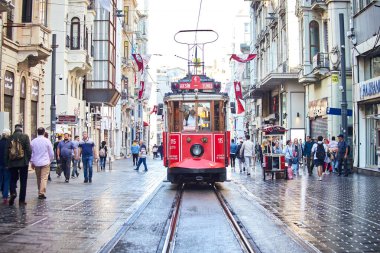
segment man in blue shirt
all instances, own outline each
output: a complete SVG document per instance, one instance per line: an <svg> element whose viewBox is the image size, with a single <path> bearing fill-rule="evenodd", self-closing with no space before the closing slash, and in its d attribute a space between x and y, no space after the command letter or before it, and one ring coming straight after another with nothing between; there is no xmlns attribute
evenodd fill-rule
<svg viewBox="0 0 380 253"><path fill-rule="evenodd" d="M235 170L235 165L236 153L238 146L235 142L234 139L231 139L230 149L230 153L231 167L232 168Z"/></svg>
<svg viewBox="0 0 380 253"><path fill-rule="evenodd" d="M311 151L314 144L314 143L309 135L308 137L307 135L306 140L306 141L304 145L303 155L306 157L306 164L308 171L310 177L312 174L313 168L314 166L313 159L311 156Z"/></svg>
<svg viewBox="0 0 380 253"><path fill-rule="evenodd" d="M338 151L337 155L338 165L338 175L339 177L342 173L342 166L344 165L345 172L344 176L347 177L348 175L347 157L348 155L348 146L344 140L344 136L341 134L337 136L339 141L338 144Z"/></svg>
<svg viewBox="0 0 380 253"><path fill-rule="evenodd" d="M64 173L65 178L65 182L68 183L70 178L70 174L71 164L73 154L75 154L74 156L76 157L77 148L73 142L69 140L69 134L65 132L64 136L64 140L59 143L57 149L57 159L60 161L62 169Z"/></svg>
<svg viewBox="0 0 380 253"><path fill-rule="evenodd" d="M93 141L89 138L87 132L83 132L83 138L79 143L79 150L80 148L79 157L81 154L82 158L83 168L84 179L84 183L92 183L92 179L93 169L92 167L95 154L95 145Z"/></svg>

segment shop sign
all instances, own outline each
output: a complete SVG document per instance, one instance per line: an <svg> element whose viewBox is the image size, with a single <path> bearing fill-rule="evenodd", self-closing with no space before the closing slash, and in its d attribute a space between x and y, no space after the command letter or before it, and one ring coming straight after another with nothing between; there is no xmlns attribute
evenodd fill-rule
<svg viewBox="0 0 380 253"><path fill-rule="evenodd" d="M13 73L9 71L5 71L4 82L4 91L5 95L13 96L14 94L14 73Z"/></svg>
<svg viewBox="0 0 380 253"><path fill-rule="evenodd" d="M77 122L77 116L75 115L59 115L57 120L57 124L76 124Z"/></svg>
<svg viewBox="0 0 380 253"><path fill-rule="evenodd" d="M337 85L339 82L339 77L338 73L332 73L331 76L332 83L333 85Z"/></svg>
<svg viewBox="0 0 380 253"><path fill-rule="evenodd" d="M31 99L34 101L38 101L39 89L39 85L38 81L34 80L33 81L31 89Z"/></svg>
<svg viewBox="0 0 380 253"><path fill-rule="evenodd" d="M308 105L308 115L310 118L314 118L319 116L323 116L326 115L327 108L328 104L328 99L326 98L321 98L323 99L313 100L315 101L310 101Z"/></svg>
<svg viewBox="0 0 380 253"><path fill-rule="evenodd" d="M361 83L359 83L360 95L360 100L370 99L371 98L378 97L380 94L380 77L376 77L376 78L371 79Z"/></svg>
<svg viewBox="0 0 380 253"><path fill-rule="evenodd" d="M26 81L25 77L22 77L21 82L21 92L20 97L25 99L26 97Z"/></svg>
<svg viewBox="0 0 380 253"><path fill-rule="evenodd" d="M337 108L327 107L327 109L326 113L330 115L339 115L337 116L341 115L341 108ZM352 116L352 111L351 109L347 109L347 116Z"/></svg>

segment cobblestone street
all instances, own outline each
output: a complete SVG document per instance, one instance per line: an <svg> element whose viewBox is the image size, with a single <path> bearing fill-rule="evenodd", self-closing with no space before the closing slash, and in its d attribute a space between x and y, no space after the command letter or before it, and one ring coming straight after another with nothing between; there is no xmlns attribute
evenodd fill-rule
<svg viewBox="0 0 380 253"><path fill-rule="evenodd" d="M27 207L18 207L18 199L16 199L15 206L0 205L0 252L95 252L111 239L128 218L138 207L146 196L156 189L164 178L165 172L161 160L148 160L148 173L133 171L132 161L129 159L114 161L112 171L100 172L96 172L96 166L94 166L93 184L84 184L82 170L79 178L71 179L69 184L65 183L63 177L57 178L55 172L51 172L53 181L48 183L46 200L38 200L36 180L34 172L29 173L27 193Z"/></svg>
<svg viewBox="0 0 380 253"><path fill-rule="evenodd" d="M238 173L232 173L231 177L233 182L240 185L256 198L258 202L282 221L292 230L323 252L380 252L380 205L379 198L380 194L379 177L371 177L354 173L348 177L338 177L334 174L325 175L322 182L317 181L316 170L312 177L302 175L294 180L286 180L280 179L263 181L261 168L257 168L255 172L251 177Z"/></svg>

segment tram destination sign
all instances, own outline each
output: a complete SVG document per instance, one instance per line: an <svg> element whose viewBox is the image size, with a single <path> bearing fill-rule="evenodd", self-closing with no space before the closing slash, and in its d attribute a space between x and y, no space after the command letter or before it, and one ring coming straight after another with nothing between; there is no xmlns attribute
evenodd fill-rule
<svg viewBox="0 0 380 253"><path fill-rule="evenodd" d="M214 87L214 83L212 82L202 82L200 76L195 75L191 78L190 82L179 82L179 89L186 90L192 90L196 89L203 90L212 90Z"/></svg>

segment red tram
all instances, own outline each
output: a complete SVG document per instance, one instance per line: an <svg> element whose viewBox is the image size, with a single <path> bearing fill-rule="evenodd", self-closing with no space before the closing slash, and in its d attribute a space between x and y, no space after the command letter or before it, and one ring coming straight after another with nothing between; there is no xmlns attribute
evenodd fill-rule
<svg viewBox="0 0 380 253"><path fill-rule="evenodd" d="M222 182L226 180L226 170L229 160L229 145L230 133L226 129L226 109L229 99L226 93L220 93L220 83L213 80L204 75L190 75L172 84L172 92L166 95L164 99L164 120L165 124L164 141L164 164L167 168L167 178L170 182L175 183L189 181L218 182Z"/></svg>

